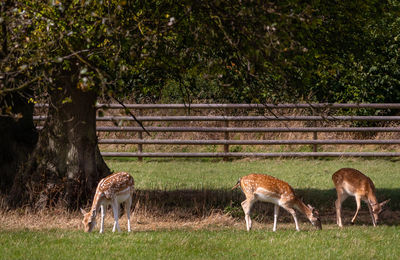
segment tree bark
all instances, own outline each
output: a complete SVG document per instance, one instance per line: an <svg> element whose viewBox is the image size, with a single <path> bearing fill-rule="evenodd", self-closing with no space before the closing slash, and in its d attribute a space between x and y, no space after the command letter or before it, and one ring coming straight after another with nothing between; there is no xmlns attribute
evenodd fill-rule
<svg viewBox="0 0 400 260"><path fill-rule="evenodd" d="M21 170L17 172L13 187L10 193L9 200L11 206L18 206L27 204L37 209L56 206L61 206L70 209L76 209L91 199L99 179L111 173L101 155L97 144L96 125L96 111L95 104L97 96L94 91L84 91L77 88L78 78L78 69L73 67L70 71L63 71L57 78L56 87L49 90L49 101L48 116L43 128L40 132L38 143L30 158Z"/></svg>
<svg viewBox="0 0 400 260"><path fill-rule="evenodd" d="M4 97L0 97L0 107L3 108L12 107L11 113L15 115L20 115L20 118L15 118L3 112L0 112L0 180L0 193L7 194L10 190L13 184L15 174L22 164L27 161L29 154L33 151L38 139L38 135L33 122L33 104L29 104L26 97L31 95L31 90L26 90L22 93L11 93Z"/></svg>

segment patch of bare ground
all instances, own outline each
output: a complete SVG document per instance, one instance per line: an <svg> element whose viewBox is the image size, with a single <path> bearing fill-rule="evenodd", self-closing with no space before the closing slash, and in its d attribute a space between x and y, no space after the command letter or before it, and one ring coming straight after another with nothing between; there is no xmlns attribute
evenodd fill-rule
<svg viewBox="0 0 400 260"><path fill-rule="evenodd" d="M207 191L175 191L171 192L161 191L143 191L138 193L134 201L134 208L131 216L132 230L137 231L171 230L176 229L190 229L194 230L203 229L215 230L222 229L232 229L245 230L244 215L239 202L243 200L239 192L235 193L219 191ZM79 211L72 212L66 211L63 207L39 211L32 211L29 207L12 210L7 209L4 199L0 197L0 230L46 230L51 229L74 230L83 230L82 220L83 216ZM255 203L253 211L253 229L272 229L273 217L273 205L269 203ZM334 206L324 205L314 205L324 210L320 210L321 222L328 228L336 228L336 212ZM400 225L400 209L392 210L388 207L380 216L380 223L387 225ZM291 215L284 210L281 210L278 222L279 228L294 229L294 223ZM371 218L366 205L363 204L356 220L356 225L372 225ZM342 213L344 225L350 225L350 221L355 212L355 204L354 207L345 207ZM109 208L105 221L106 231L111 231L113 223L112 212ZM301 229L313 229L310 223L300 212L298 216L301 224ZM126 230L127 225L126 216L124 213L120 218L121 230ZM100 217L97 221L99 226Z"/></svg>
<svg viewBox="0 0 400 260"><path fill-rule="evenodd" d="M214 230L229 229L245 230L245 223L243 217L234 217L219 210L211 211L207 216L195 216L178 210L169 212L165 215L136 209L131 216L132 231L136 232L145 231L151 231L183 229L198 230L203 229ZM82 215L77 212L70 212L60 209L52 209L47 211L42 211L34 213L28 210L0 210L0 231L9 230L30 230L34 231L54 229L69 230L83 230L82 222ZM382 224L389 225L400 225L400 211L391 211L390 209L381 214ZM253 229L272 229L273 215L260 217L255 214L253 224ZM321 220L326 229L331 229L336 228L336 216L334 211L321 213ZM278 224L279 229L290 229L294 228L293 218L282 209ZM357 218L355 225L372 225L370 216L367 210L361 210ZM345 227L350 225L350 221L354 213L354 210L344 210L342 215ZM111 232L112 228L113 220L109 210L105 220L105 228L106 232ZM300 216L301 230L312 230L313 228L304 216ZM126 215L120 217L120 225L122 230L126 231L127 224ZM99 217L97 221L99 226L100 221Z"/></svg>
<svg viewBox="0 0 400 260"><path fill-rule="evenodd" d="M149 231L160 230L181 229L185 228L192 229L216 229L224 227L238 227L241 223L232 217L221 212L212 212L209 216L193 218L195 217L182 218L182 214L176 214L172 212L164 216L152 215L146 212L142 212L136 213L134 211L131 217L132 231ZM27 211L25 212L17 210L11 211L0 211L0 230L43 230L54 229L77 230L83 230L81 213L76 212L69 212L56 210L44 211L33 213ZM113 217L108 213L105 220L105 227L106 231L112 231ZM122 230L126 230L127 224L126 215L123 215L119 221ZM100 221L98 217L97 224L98 226Z"/></svg>

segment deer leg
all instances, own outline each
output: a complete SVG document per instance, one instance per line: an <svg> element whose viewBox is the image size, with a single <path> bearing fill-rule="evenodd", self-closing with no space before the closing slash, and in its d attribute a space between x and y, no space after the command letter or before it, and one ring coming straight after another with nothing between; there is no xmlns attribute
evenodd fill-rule
<svg viewBox="0 0 400 260"><path fill-rule="evenodd" d="M339 227L343 227L342 223L341 212L341 206L344 200L346 200L348 196L345 192L337 190L337 200L335 202L336 213L337 223Z"/></svg>
<svg viewBox="0 0 400 260"><path fill-rule="evenodd" d="M278 205L274 204L274 220L273 231L275 232L277 227L277 223L279 212L280 207Z"/></svg>
<svg viewBox="0 0 400 260"><path fill-rule="evenodd" d="M243 210L245 214L245 218L247 231L250 231L252 226L252 224L251 217L250 217L252 205L254 204L254 200L252 197L251 199L247 198L246 200L241 203Z"/></svg>
<svg viewBox="0 0 400 260"><path fill-rule="evenodd" d="M369 210L370 215L372 219L373 226L376 227L377 224L375 218L373 214L373 210L372 207L368 201L367 202L367 203Z"/></svg>
<svg viewBox="0 0 400 260"><path fill-rule="evenodd" d="M297 232L298 231L300 231L300 229L298 223L296 212L294 209L286 206L284 206L282 207L286 210L293 216Z"/></svg>
<svg viewBox="0 0 400 260"><path fill-rule="evenodd" d="M100 207L101 211L101 220L100 229L100 233L103 233L104 231L104 222L106 213L106 209L107 210L105 205L101 205Z"/></svg>
<svg viewBox="0 0 400 260"><path fill-rule="evenodd" d="M361 206L361 200L360 196L355 195L357 196L355 196L357 207L355 214L351 221L352 224L354 224L354 222L358 214L359 210Z"/></svg>
<svg viewBox="0 0 400 260"><path fill-rule="evenodd" d="M127 218L128 232L131 232L130 219L130 210L132 202L132 196L130 196L126 202L126 212Z"/></svg>
<svg viewBox="0 0 400 260"><path fill-rule="evenodd" d="M112 207L114 218L114 224L112 232L115 232L115 230L118 230L119 233L121 231L120 228L118 221L119 215L119 206L117 201L116 198L115 198L112 203Z"/></svg>

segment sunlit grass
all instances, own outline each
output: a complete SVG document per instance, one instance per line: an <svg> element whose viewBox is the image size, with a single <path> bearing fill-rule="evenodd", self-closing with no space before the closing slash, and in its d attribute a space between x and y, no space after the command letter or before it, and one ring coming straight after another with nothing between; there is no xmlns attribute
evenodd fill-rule
<svg viewBox="0 0 400 260"><path fill-rule="evenodd" d="M239 177L252 173L262 173L269 174L286 181L295 188L304 189L319 189L324 190L333 188L331 177L333 173L341 168L348 167L356 168L370 177L374 182L377 188L393 189L399 187L398 183L391 181L397 178L400 171L400 162L393 160L336 159L326 160L315 160L297 159L275 160L237 161L228 162L205 160L146 160L142 163L135 160L124 160L110 159L106 161L112 171L127 171L135 178L137 189L197 189L201 188L214 189L226 189L230 188L235 184Z"/></svg>
<svg viewBox="0 0 400 260"><path fill-rule="evenodd" d="M285 229L274 232L263 229L254 230L250 232L235 229L225 228L218 230L195 230L185 229L150 231L114 234L108 232L102 235L95 233L88 234L76 231L64 231L54 230L35 232L28 231L0 232L0 259L7 259L289 259L398 259L400 248L397 243L400 238L399 227L382 226L375 228L364 226L354 226L342 229L332 228L320 231L305 231L297 232L292 229Z"/></svg>
<svg viewBox="0 0 400 260"><path fill-rule="evenodd" d="M288 182L305 201L313 205L317 205L319 209L329 209L333 206L336 199L336 192L331 178L332 174L341 168L347 167L356 168L370 177L374 182L377 189L377 195L380 200L391 198L390 209L400 209L400 201L399 182L396 181L400 172L400 162L392 160L377 159L373 160L359 159L334 159L316 160L308 159L242 160L227 162L211 160L145 160L141 162L134 160L114 160L106 161L113 171L128 171L135 178L137 190L164 190L168 191L177 190L219 190L229 194L239 178L250 173L262 173L269 174ZM354 207L354 199L348 199L344 205Z"/></svg>

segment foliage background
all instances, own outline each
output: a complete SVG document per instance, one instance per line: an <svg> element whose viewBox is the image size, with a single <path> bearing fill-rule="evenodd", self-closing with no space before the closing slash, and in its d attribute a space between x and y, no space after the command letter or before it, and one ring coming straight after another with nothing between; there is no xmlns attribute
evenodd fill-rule
<svg viewBox="0 0 400 260"><path fill-rule="evenodd" d="M0 88L13 89L34 83L36 94L43 95L48 87L54 86L56 70L68 69L72 62L79 60L79 87L83 90L95 90L106 99L111 95L125 97L138 102L155 102L176 103L197 101L239 103L291 102L296 101L325 102L400 102L399 78L400 4L398 0L336 1L238 1L145 1L115 1L32 1L2 2L0 39L3 38L0 71Z"/></svg>
<svg viewBox="0 0 400 260"><path fill-rule="evenodd" d="M70 208L75 208L90 197L98 180L110 173L98 150L95 122L96 102L134 101L140 103L166 102L171 103L213 102L223 103L338 102L400 102L399 76L399 0L380 1L374 0L345 2L307 1L185 1L69 0L51 0L11 1L0 2L0 132L1 139L0 155L1 177L0 189L8 193L12 205L23 204L23 197L31 204L40 207L66 201ZM33 123L33 105L36 101L48 104L48 116L41 131L36 130ZM27 185L36 191L33 199L23 188ZM378 113L365 110L363 114Z"/></svg>

